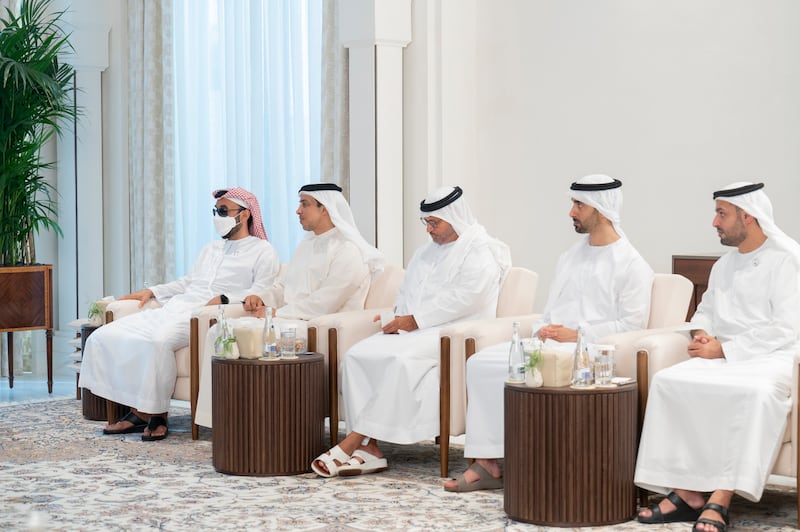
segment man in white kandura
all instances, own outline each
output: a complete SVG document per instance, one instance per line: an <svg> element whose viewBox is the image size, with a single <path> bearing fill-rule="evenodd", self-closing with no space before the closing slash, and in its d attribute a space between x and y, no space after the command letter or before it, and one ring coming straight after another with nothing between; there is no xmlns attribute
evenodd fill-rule
<svg viewBox="0 0 800 532"><path fill-rule="evenodd" d="M263 318L267 306L272 307L276 325L296 327L298 336L306 336L308 320L331 313L363 309L372 278L384 269L385 260L382 254L365 240L356 227L353 215L340 187L332 183L305 184L299 191L299 205L297 211L300 223L307 234L299 244L283 276L267 289L252 293L244 299L244 309L253 312L253 316ZM205 354L202 360L201 380L195 422L201 426L212 427L211 392L211 361L214 343L218 330L213 326L207 333ZM247 326L252 317L230 320L231 326L240 325Z"/></svg>
<svg viewBox="0 0 800 532"><path fill-rule="evenodd" d="M579 325L584 331L586 341L596 341L611 334L645 328L648 320L653 278L653 271L624 235L620 226L622 199L621 182L604 175L589 175L571 185L569 193L572 200L570 215L576 232L587 235L562 254L557 264L555 277L541 320L533 325L532 332L548 344L559 343L552 348L573 350ZM446 491L460 492L503 488L502 472L498 459L504 452L503 386L508 373L508 352L510 343L506 342L487 348L470 357L467 363L467 394L469 398L466 423L465 456L476 460L463 474L444 484Z"/></svg>
<svg viewBox="0 0 800 532"><path fill-rule="evenodd" d="M723 245L736 247L714 263L703 299L687 328L692 332L688 345L689 359L659 372L652 378L634 480L638 486L668 495L658 504L642 510L637 519L645 524L696 520L693 531L724 532L729 522L728 509L734 492L751 501L758 501L776 458L791 405L792 360L800 345L800 245L775 226L771 204L761 184L735 183L713 194L717 208L713 223ZM707 502L703 494L711 492Z"/></svg>
<svg viewBox="0 0 800 532"><path fill-rule="evenodd" d="M396 301L394 319L383 325L381 332L358 343L346 353L343 364L342 385L348 434L341 443L318 457L310 467L322 477L358 475L386 470L388 465L375 439L408 444L438 435L439 331L442 325L464 319L483 319L495 316L500 286L511 264L509 249L505 244L489 236L484 228L474 219L460 187L444 187L430 194L420 205L421 219L432 240L416 251L409 264Z"/></svg>
<svg viewBox="0 0 800 532"><path fill-rule="evenodd" d="M215 191L214 225L223 240L211 242L204 247L189 274L175 281L137 291L121 298L140 300L140 308L154 298L162 307L150 308L100 327L87 340L83 354L79 385L97 395L131 407L131 413L103 429L105 434L144 432L142 439L148 441L164 439L167 434L167 410L174 389L177 371L174 351L189 344L189 324L192 313L204 306L225 303L230 299L241 300L249 292L266 290L275 281L280 269L279 256L267 240L257 199L253 194L241 188Z"/></svg>

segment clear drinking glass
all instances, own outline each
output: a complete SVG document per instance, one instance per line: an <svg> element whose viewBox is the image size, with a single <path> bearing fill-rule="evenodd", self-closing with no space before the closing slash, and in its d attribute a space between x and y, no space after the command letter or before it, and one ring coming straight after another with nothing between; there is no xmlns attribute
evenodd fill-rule
<svg viewBox="0 0 800 532"><path fill-rule="evenodd" d="M281 330L280 340L281 350L281 358L297 358L296 345L296 329L294 328L288 327Z"/></svg>
<svg viewBox="0 0 800 532"><path fill-rule="evenodd" d="M616 346L611 345L595 345L595 382L599 385L610 385L612 381L614 364L613 363L613 354Z"/></svg>

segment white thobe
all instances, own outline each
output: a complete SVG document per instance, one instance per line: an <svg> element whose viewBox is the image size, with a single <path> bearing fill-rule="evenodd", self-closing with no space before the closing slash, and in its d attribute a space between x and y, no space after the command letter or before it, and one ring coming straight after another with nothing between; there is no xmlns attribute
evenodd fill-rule
<svg viewBox="0 0 800 532"><path fill-rule="evenodd" d="M259 293L266 304L277 308L275 323L278 328L294 325L299 336L307 336L307 320L331 313L362 309L368 292L371 278L369 270L358 247L344 236L336 227L319 235L310 233L300 242L282 278L266 291ZM211 365L215 341L219 331L214 325L207 333L204 353L201 360L200 386L195 422L200 425L212 428Z"/></svg>
<svg viewBox="0 0 800 532"><path fill-rule="evenodd" d="M370 273L359 249L354 243L346 239L336 227L319 235L309 233L299 244L284 274L271 289L262 295L265 304L276 308L276 316L282 318L307 320L330 313L362 309L370 286Z"/></svg>
<svg viewBox="0 0 800 532"><path fill-rule="evenodd" d="M79 385L90 390L94 394L137 409L146 413L159 413L167 411L174 388L177 373L174 351L189 344L189 323L192 312L204 306L214 297L225 294L232 300L241 300L249 293L264 290L271 286L280 269L280 261L277 253L267 241L250 236L242 239L213 241L203 248L190 273L178 280L150 288L162 307L142 311L112 322L96 330L87 340L83 353Z"/></svg>
<svg viewBox="0 0 800 532"><path fill-rule="evenodd" d="M663 494L676 488L705 492L721 489L732 490L751 501L759 500L780 446L791 403L792 358L800 345L798 269L793 257L768 242L756 250L745 255L735 250L721 257L713 267L707 289L691 323L692 329L703 329L721 342L725 359L691 359L658 372L652 379L635 474L635 484Z"/></svg>
<svg viewBox="0 0 800 532"><path fill-rule="evenodd" d="M343 361L342 384L347 432L355 431L381 440L404 444L416 442L436 436L439 431L439 330L442 325L464 319L483 319L495 316L502 273L501 268L484 241L475 243L467 252L463 261L455 268L440 267L448 261L454 243L439 245L431 242L417 251L410 262L396 301L395 316L413 315L420 329L404 334L376 334L354 345L346 354Z"/></svg>
<svg viewBox="0 0 800 532"><path fill-rule="evenodd" d="M561 255L556 268L557 274L553 284L540 322L533 325L532 334L545 324L560 324L573 329L581 325L588 341L594 341L607 335L647 327L654 272L626 238L622 238L607 246L589 246L588 238L581 240ZM508 356L510 341L483 349L468 359L466 372L468 404L466 423L465 456L472 458L498 458L504 455L503 387L508 374Z"/></svg>

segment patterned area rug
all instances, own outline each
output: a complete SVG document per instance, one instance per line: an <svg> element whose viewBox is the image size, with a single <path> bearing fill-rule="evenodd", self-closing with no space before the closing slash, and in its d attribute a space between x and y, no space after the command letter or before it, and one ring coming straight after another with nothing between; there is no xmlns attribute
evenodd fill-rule
<svg viewBox="0 0 800 532"><path fill-rule="evenodd" d="M102 436L103 423L82 419L80 402L72 399L0 407L0 530L239 530L314 530L349 531L382 530L554 530L513 522L503 512L503 491L453 494L443 491L438 473L438 447L430 443L404 446L384 445L391 469L385 473L361 477L322 479L313 474L284 477L240 477L218 473L212 468L210 432L203 430L199 441L190 440L188 411L174 408L170 413L170 436L162 442L142 443L140 435ZM734 530L794 530L797 519L794 490L770 489L758 505L736 498L732 512ZM588 528L583 530L690 530L687 524L644 526L633 521L612 527ZM451 460L457 470L464 463L461 449L451 448Z"/></svg>

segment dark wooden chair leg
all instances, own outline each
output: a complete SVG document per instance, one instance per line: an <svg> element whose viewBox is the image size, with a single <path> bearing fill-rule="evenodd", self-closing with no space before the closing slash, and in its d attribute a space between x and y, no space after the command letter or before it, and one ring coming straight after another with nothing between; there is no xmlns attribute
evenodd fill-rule
<svg viewBox="0 0 800 532"><path fill-rule="evenodd" d="M13 332L7 332L7 342L8 364L8 372L9 388L13 388L14 379L13 370L14 355L13 342Z"/></svg>

